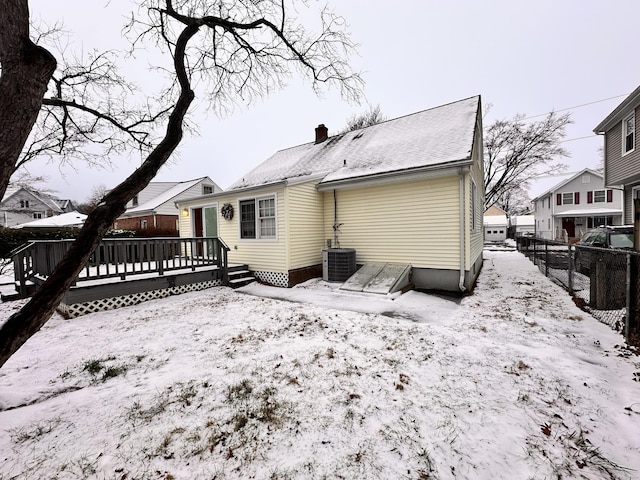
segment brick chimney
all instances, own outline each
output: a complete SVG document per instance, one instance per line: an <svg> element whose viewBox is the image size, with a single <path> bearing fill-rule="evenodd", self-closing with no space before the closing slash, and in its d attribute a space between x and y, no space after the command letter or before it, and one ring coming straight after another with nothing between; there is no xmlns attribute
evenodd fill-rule
<svg viewBox="0 0 640 480"><path fill-rule="evenodd" d="M315 129L315 142L316 144L324 142L328 137L328 131L327 127L323 124L319 124Z"/></svg>

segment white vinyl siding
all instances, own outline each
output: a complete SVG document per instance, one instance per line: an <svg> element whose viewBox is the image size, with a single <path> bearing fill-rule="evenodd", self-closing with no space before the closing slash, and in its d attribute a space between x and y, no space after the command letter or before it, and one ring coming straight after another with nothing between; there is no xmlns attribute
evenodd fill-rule
<svg viewBox="0 0 640 480"><path fill-rule="evenodd" d="M339 247L356 248L357 263L377 262L404 263L417 267L451 269L458 269L460 265L459 222L459 176L451 176L419 181L337 191L337 221L340 225L338 232ZM324 197L325 212L324 229L325 238L333 238L333 192L325 192Z"/></svg>
<svg viewBox="0 0 640 480"><path fill-rule="evenodd" d="M333 197L333 192L321 193L317 191L315 181L292 186L287 188L288 204L288 214L289 236L288 241L290 252L289 270L321 264L322 260L321 255L322 249L326 247L326 241L325 234L323 230L323 195Z"/></svg>
<svg viewBox="0 0 640 480"><path fill-rule="evenodd" d="M482 158L476 158L481 156L482 138L480 134L482 128L480 128L477 135L476 142L476 148L480 147L474 156L476 157L471 169L470 174L465 176L466 193L466 202L470 210L472 206L473 184L476 187L475 204L474 212L469 212L469 218L465 221L466 235L465 252L466 256L465 261L465 269L469 270L472 264L482 255L484 243L483 218L484 195L482 163ZM472 221L472 216L475 211L476 226L473 230Z"/></svg>
<svg viewBox="0 0 640 480"><path fill-rule="evenodd" d="M283 188L275 190L271 189L257 192L253 195L242 194L217 196L212 199L208 205L230 203L234 208L234 217L230 220L223 219L218 208L218 236L225 241L230 248L228 255L228 262L233 263L247 264L252 271L287 272L286 245L286 227L285 214L278 214L286 211L284 205L285 193ZM246 200L251 198L258 199L275 198L277 238L268 240L240 240L240 217L239 200ZM190 218L180 215L180 237L192 237ZM198 207L206 207L207 203L202 199L198 200L180 202L180 209Z"/></svg>

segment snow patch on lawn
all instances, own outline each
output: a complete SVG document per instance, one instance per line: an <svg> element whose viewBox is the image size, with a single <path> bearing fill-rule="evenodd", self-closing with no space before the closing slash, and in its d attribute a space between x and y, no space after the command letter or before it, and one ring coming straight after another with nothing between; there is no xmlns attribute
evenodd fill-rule
<svg viewBox="0 0 640 480"><path fill-rule="evenodd" d="M543 276L518 252L488 252L475 293L458 301L417 292L390 296L366 295L338 291L335 285L315 280L289 290L255 285L236 291L221 287L67 320L55 315L0 371L0 479L58 478L215 479L250 478L297 479L331 478L496 479L533 478L637 479L640 469L640 385L637 381L640 359L622 345L621 336L578 309L563 290ZM1 304L4 318L20 303Z"/></svg>

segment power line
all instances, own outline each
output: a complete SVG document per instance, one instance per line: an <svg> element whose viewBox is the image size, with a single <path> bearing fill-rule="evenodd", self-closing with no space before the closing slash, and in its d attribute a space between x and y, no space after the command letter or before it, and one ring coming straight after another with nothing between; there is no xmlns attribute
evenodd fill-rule
<svg viewBox="0 0 640 480"><path fill-rule="evenodd" d="M599 136L595 134L587 136L573 138L560 141L559 143L564 143L578 140L587 139L591 139L598 138Z"/></svg>
<svg viewBox="0 0 640 480"><path fill-rule="evenodd" d="M552 113L562 112L579 108L607 101L619 98L628 96L630 94L626 93L628 94L624 94L611 97L590 102L575 106L562 109L554 110L545 113L527 117L522 120L526 120L548 115Z"/></svg>

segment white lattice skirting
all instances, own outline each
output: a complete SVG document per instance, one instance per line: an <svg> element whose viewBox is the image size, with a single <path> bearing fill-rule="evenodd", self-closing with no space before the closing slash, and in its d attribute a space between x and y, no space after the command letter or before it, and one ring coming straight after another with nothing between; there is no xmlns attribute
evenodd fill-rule
<svg viewBox="0 0 640 480"><path fill-rule="evenodd" d="M109 310L138 304L146 301L194 291L197 291L221 285L221 280L213 280L202 282L162 289L101 299L83 303L67 305L68 304L60 304L58 310L62 315L68 318L73 318L90 313Z"/></svg>
<svg viewBox="0 0 640 480"><path fill-rule="evenodd" d="M287 288L289 284L289 277L288 273L275 272L257 271L253 271L252 274L262 282L270 285Z"/></svg>

